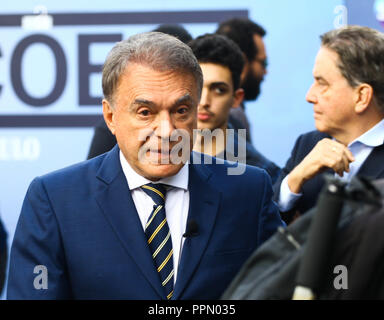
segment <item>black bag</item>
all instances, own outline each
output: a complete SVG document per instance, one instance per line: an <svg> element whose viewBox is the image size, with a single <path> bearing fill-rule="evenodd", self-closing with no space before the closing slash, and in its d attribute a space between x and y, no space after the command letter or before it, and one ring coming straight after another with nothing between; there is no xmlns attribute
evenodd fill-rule
<svg viewBox="0 0 384 320"><path fill-rule="evenodd" d="M222 299L246 300L291 299L297 285L308 285L318 299L384 299L384 230L384 179L371 182L363 178L355 177L348 186L328 175L327 181L315 207L286 228L281 228L266 242L252 254L224 293ZM334 273L335 267L342 265L347 271L347 288L336 288L334 284L335 278L339 275ZM328 228L327 224L329 217L335 221L333 227ZM330 192L330 185L338 187L338 192ZM312 254L326 250L320 257ZM325 226L329 229L328 236Z"/></svg>

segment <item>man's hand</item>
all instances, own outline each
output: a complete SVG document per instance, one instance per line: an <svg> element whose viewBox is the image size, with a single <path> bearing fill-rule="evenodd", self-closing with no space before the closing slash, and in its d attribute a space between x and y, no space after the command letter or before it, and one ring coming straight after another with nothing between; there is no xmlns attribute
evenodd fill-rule
<svg viewBox="0 0 384 320"><path fill-rule="evenodd" d="M343 176L343 172L349 172L349 163L355 160L352 154L348 148L342 144L334 140L328 138L324 138L316 144L316 145L312 150L291 172L288 176L288 185L290 190L294 193L299 193L303 184L325 169L330 168L334 170L339 176Z"/></svg>

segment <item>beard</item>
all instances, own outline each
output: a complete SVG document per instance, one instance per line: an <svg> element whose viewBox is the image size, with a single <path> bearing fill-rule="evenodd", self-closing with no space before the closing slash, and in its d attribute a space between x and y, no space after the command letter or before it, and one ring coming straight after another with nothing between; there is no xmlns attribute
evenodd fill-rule
<svg viewBox="0 0 384 320"><path fill-rule="evenodd" d="M252 72L248 72L243 84L242 87L243 88L245 93L244 98L245 101L251 101L256 100L259 95L261 91L261 83L263 80L262 78L255 76Z"/></svg>

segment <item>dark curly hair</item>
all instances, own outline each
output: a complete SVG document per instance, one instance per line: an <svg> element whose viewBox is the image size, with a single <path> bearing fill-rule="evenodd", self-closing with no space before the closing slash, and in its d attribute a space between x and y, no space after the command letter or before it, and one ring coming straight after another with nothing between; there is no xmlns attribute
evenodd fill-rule
<svg viewBox="0 0 384 320"><path fill-rule="evenodd" d="M161 25L160 25L155 29L153 31L161 32L174 36L180 40L185 43L187 43L193 39L189 32L181 25L175 24L163 24Z"/></svg>
<svg viewBox="0 0 384 320"><path fill-rule="evenodd" d="M253 39L253 35L256 34L262 37L266 36L266 32L264 28L248 19L244 18L232 18L221 23L215 33L226 36L234 41L238 45L249 61L252 61L256 57L258 53L258 49L255 44Z"/></svg>
<svg viewBox="0 0 384 320"><path fill-rule="evenodd" d="M230 39L224 36L216 34L207 34L200 36L188 43L196 57L199 63L211 63L221 65L228 68L231 73L234 90L238 89L240 84L240 77L244 64L244 60L242 52L236 43Z"/></svg>

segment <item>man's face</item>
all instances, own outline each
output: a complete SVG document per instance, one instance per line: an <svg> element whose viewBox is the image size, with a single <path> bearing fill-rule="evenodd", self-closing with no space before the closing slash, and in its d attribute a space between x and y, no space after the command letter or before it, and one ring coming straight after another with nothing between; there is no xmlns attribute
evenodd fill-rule
<svg viewBox="0 0 384 320"><path fill-rule="evenodd" d="M261 88L260 87L266 73L267 73L266 64L267 58L265 46L261 36L256 34L253 35L253 40L258 52L258 53L254 59L250 61L246 61L241 77L242 81L242 87L245 92L245 100L251 101L256 99L260 93Z"/></svg>
<svg viewBox="0 0 384 320"><path fill-rule="evenodd" d="M317 55L313 71L314 82L307 93L306 100L313 104L315 124L317 129L322 132L325 132L337 139L346 136L356 124L354 108L355 90L349 85L347 81L342 75L337 65L339 60L337 53L322 46Z"/></svg>
<svg viewBox="0 0 384 320"><path fill-rule="evenodd" d="M110 105L109 101L103 100L103 111L105 120L112 133L115 134L118 144L127 161L137 173L153 181L166 177L174 175L180 170L184 163L173 164L170 158L170 150L183 139L172 141L171 135L176 133L176 129L182 129L189 134L187 142L188 148L192 149L193 131L196 127L197 105L199 97L196 81L192 75L170 71L161 72L140 64L129 64L120 78L114 96L114 106ZM147 160L143 162L139 154L142 150L147 150L144 155Z"/></svg>
<svg viewBox="0 0 384 320"><path fill-rule="evenodd" d="M234 91L231 73L229 68L218 64L210 63L199 63L203 73L204 82L201 99L198 108L198 129L208 129L213 130L217 128L226 129L230 109L233 107L238 107L242 99L242 89Z"/></svg>

